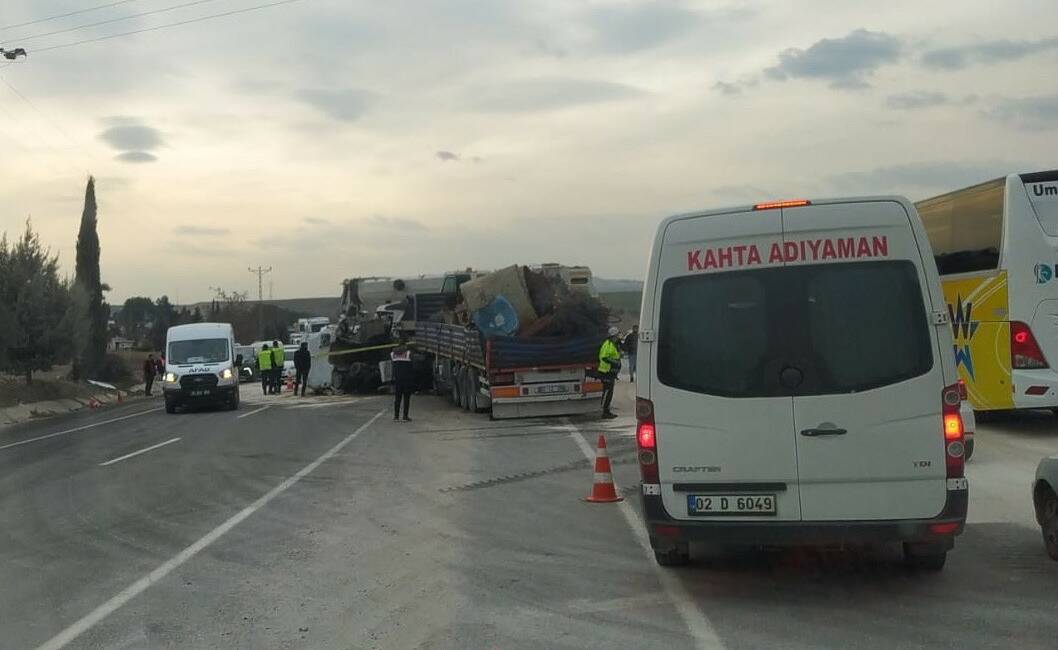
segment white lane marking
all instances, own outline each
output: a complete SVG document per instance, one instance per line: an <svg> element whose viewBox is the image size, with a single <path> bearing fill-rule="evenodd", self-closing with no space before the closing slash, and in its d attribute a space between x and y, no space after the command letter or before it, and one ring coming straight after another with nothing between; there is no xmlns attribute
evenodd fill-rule
<svg viewBox="0 0 1058 650"><path fill-rule="evenodd" d="M238 415L236 419L240 419L251 416L262 411L266 410L271 407L271 405L267 405L262 407L246 413Z"/></svg>
<svg viewBox="0 0 1058 650"><path fill-rule="evenodd" d="M180 441L180 436L161 443L115 458L98 464L102 467L108 466L139 455L167 445Z"/></svg>
<svg viewBox="0 0 1058 650"><path fill-rule="evenodd" d="M10 443L0 446L0 450L3 450L55 437L77 432L91 428L116 422L136 417L161 410L160 406L159 408L152 409L99 422L85 425L62 431L44 435L20 441Z"/></svg>
<svg viewBox="0 0 1058 650"><path fill-rule="evenodd" d="M643 550L649 562L654 568L662 587L679 613L695 643L695 648L721 650L725 647L706 616L698 607L683 585L673 574L656 564L644 523L636 513L628 500L616 503L639 545ZM570 436L589 462L595 459L595 451L583 437L578 428L572 424L567 424L566 428Z"/></svg>
<svg viewBox="0 0 1058 650"><path fill-rule="evenodd" d="M59 650L94 627L131 600L178 568L250 516L294 485L344 448L387 411L380 411L345 438L308 465L303 468L173 557L124 589L116 595L38 647L38 650Z"/></svg>

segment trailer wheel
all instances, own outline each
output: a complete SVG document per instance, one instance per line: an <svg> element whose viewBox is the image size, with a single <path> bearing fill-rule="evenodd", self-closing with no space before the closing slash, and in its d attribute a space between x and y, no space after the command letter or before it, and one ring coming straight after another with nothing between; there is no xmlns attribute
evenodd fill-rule
<svg viewBox="0 0 1058 650"><path fill-rule="evenodd" d="M467 369L465 387L465 409L471 412L477 412L477 407L476 384L477 383L476 370L472 367Z"/></svg>
<svg viewBox="0 0 1058 650"><path fill-rule="evenodd" d="M345 374L336 368L332 369L331 384L332 389L338 391L345 389Z"/></svg>
<svg viewBox="0 0 1058 650"><path fill-rule="evenodd" d="M459 397L458 406L465 411L469 410L469 398L468 381L470 370L470 368L463 368L460 373L458 382L459 386Z"/></svg>
<svg viewBox="0 0 1058 650"><path fill-rule="evenodd" d="M453 365L451 375L451 402L456 405L461 405L461 391L462 393L461 378L462 374L458 366Z"/></svg>
<svg viewBox="0 0 1058 650"><path fill-rule="evenodd" d="M476 369L472 372L471 393L473 397L472 406L471 410L476 413L480 413L484 411L481 404L481 396L480 391L481 387L480 374Z"/></svg>

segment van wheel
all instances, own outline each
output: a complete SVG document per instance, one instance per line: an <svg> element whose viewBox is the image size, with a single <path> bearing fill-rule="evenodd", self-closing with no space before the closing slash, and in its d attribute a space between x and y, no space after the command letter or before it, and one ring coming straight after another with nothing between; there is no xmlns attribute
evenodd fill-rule
<svg viewBox="0 0 1058 650"><path fill-rule="evenodd" d="M677 544L676 546L663 550L654 549L655 559L658 565L666 567L673 567L684 566L688 564L690 560L689 547L687 544Z"/></svg>
<svg viewBox="0 0 1058 650"><path fill-rule="evenodd" d="M974 449L974 441L973 439L965 441L965 446L964 453L964 462L969 462L972 457Z"/></svg>
<svg viewBox="0 0 1058 650"><path fill-rule="evenodd" d="M172 414L176 413L176 406L175 402L169 399L165 399L165 409L168 414Z"/></svg>
<svg viewBox="0 0 1058 650"><path fill-rule="evenodd" d="M943 546L934 544L914 544L904 543L903 548L905 564L913 570L936 572L942 570L946 561L947 551Z"/></svg>
<svg viewBox="0 0 1058 650"><path fill-rule="evenodd" d="M1040 516L1041 530L1046 550L1051 559L1058 561L1058 496L1045 490L1046 493L1038 508L1038 512Z"/></svg>
<svg viewBox="0 0 1058 650"><path fill-rule="evenodd" d="M238 388L233 393L233 395L229 402L229 410L233 411L238 410L240 403L240 394Z"/></svg>

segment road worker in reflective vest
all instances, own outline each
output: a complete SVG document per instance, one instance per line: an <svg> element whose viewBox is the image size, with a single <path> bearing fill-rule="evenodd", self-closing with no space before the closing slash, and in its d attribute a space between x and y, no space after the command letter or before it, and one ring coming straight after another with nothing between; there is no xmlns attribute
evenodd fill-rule
<svg viewBox="0 0 1058 650"><path fill-rule="evenodd" d="M272 354L268 344L264 344L259 352L257 356L258 368L262 383L263 394L268 395L270 391L272 383Z"/></svg>
<svg viewBox="0 0 1058 650"><path fill-rule="evenodd" d="M274 340L272 350L272 362L273 390L275 394L280 394L282 390L283 375L285 364L285 351L278 340Z"/></svg>
<svg viewBox="0 0 1058 650"><path fill-rule="evenodd" d="M617 417L611 410L615 382L621 366L621 355L618 347L619 331L617 327L609 327L608 336L602 343L599 349L598 360L598 372L604 388L603 397L603 418L611 419Z"/></svg>

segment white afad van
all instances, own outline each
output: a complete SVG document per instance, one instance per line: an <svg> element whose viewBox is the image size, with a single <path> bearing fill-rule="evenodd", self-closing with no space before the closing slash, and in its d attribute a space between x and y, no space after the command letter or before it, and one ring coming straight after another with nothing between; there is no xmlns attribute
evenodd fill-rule
<svg viewBox="0 0 1058 650"><path fill-rule="evenodd" d="M813 201L788 201L670 217L657 230L643 295L637 383L637 435L645 517L657 561L664 566L686 563L691 541L754 545L901 543L909 565L939 571L965 524L969 489L964 474L964 444L951 327L929 243L914 207L902 197Z"/></svg>
<svg viewBox="0 0 1058 650"><path fill-rule="evenodd" d="M240 403L239 380L240 355L236 355L233 327L226 323L197 323L170 327L167 333L165 368L162 385L167 413L174 413L178 407L213 404L226 406L235 411Z"/></svg>

